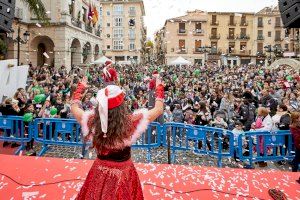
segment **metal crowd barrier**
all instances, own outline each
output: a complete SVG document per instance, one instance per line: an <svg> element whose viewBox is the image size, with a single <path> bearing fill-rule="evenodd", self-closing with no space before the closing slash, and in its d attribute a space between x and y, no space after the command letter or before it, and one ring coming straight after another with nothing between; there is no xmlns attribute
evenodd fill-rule
<svg viewBox="0 0 300 200"><path fill-rule="evenodd" d="M151 150L161 147L169 148L171 155L171 161L173 164L176 160L176 155L177 151L192 151L196 154L210 155L216 157L218 161L218 166L222 167L222 158L227 157L233 157L236 150L237 156L242 162L248 162L253 167L253 162L290 160L294 158L293 151L292 137L289 131L267 132L246 132L238 136L237 146L235 146L233 132L226 130L212 127L196 126L179 123L166 123L162 125L158 123L150 123L146 131L141 136L132 147L147 150L147 159L150 163L152 160ZM21 150L25 148L25 144L33 139L38 143L42 144L42 148L38 155L41 156L49 149L49 145L70 146L78 146L83 148L82 155L84 156L86 147L89 143L84 143L82 139L81 128L75 119L39 118L30 123L23 122L23 117L9 116L0 116L0 141L17 142L22 144L14 154L18 154Z"/></svg>
<svg viewBox="0 0 300 200"><path fill-rule="evenodd" d="M136 149L146 149L147 151L147 161L151 163L152 159L151 149L155 148L159 148L157 147L161 146L161 139L162 127L159 123L155 122L149 124L147 129L136 142L132 147Z"/></svg>
<svg viewBox="0 0 300 200"><path fill-rule="evenodd" d="M65 119L45 118L38 118L34 120L34 139L37 143L41 143L42 145L42 150L37 155L41 156L49 149L48 145L52 145L75 146L81 146L81 148L84 144L82 141L81 132L81 128L77 121L73 119Z"/></svg>
<svg viewBox="0 0 300 200"><path fill-rule="evenodd" d="M201 137L197 140L202 143L202 148L199 148L199 145L195 147L195 153L206 154L211 155L217 157L218 161L218 167L222 167L222 158L227 157L233 157L235 148L234 145L234 137L232 132L231 131L218 128L201 126L195 126L193 132L190 133L189 137L192 138L198 135Z"/></svg>
<svg viewBox="0 0 300 200"><path fill-rule="evenodd" d="M179 123L165 123L163 126L163 146L168 147L169 145L171 152L172 150L171 159L172 163L174 163L176 158L176 150L187 151L194 151L194 153L199 154L211 155L217 157L218 161L218 166L221 167L222 165L222 157L232 157L234 152L233 139L233 135L231 131L226 130L217 128L200 126L196 126ZM170 136L170 143L168 146L168 138ZM228 143L228 148L224 145Z"/></svg>
<svg viewBox="0 0 300 200"><path fill-rule="evenodd" d="M30 142L32 138L33 128L32 124L23 122L23 117L15 116L0 116L0 141L9 142L16 142L20 143L20 146L15 152L16 155L20 153L20 151L24 149L26 145L26 142Z"/></svg>
<svg viewBox="0 0 300 200"><path fill-rule="evenodd" d="M254 132L246 132L238 137L238 153L240 161L248 162L251 167L253 166L253 162L271 161L275 161L292 160L294 156L292 153L293 152L292 137L290 131L277 131L273 132L263 131L258 131Z"/></svg>

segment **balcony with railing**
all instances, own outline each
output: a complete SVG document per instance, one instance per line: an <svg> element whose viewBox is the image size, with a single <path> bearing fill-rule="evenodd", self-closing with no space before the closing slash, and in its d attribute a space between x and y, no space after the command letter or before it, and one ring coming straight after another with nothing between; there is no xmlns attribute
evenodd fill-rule
<svg viewBox="0 0 300 200"><path fill-rule="evenodd" d="M257 38L257 40L264 40L264 36L262 35L258 35Z"/></svg>
<svg viewBox="0 0 300 200"><path fill-rule="evenodd" d="M193 34L196 35L203 35L204 34L204 30L202 29L195 29L194 31L193 29Z"/></svg>
<svg viewBox="0 0 300 200"><path fill-rule="evenodd" d="M239 34L241 35L237 35L237 39L242 40L249 40L250 38L250 36L245 34Z"/></svg>
<svg viewBox="0 0 300 200"><path fill-rule="evenodd" d="M176 48L176 53L179 54L187 54L188 52L187 48L178 48L177 50Z"/></svg>
<svg viewBox="0 0 300 200"><path fill-rule="evenodd" d="M290 39L290 41L296 41L300 40L300 36L296 35L295 36L291 36Z"/></svg>
<svg viewBox="0 0 300 200"><path fill-rule="evenodd" d="M241 26L248 26L248 22L244 20L241 20L240 25Z"/></svg>
<svg viewBox="0 0 300 200"><path fill-rule="evenodd" d="M211 48L210 54L214 55L221 54L222 54L222 50L217 48Z"/></svg>
<svg viewBox="0 0 300 200"><path fill-rule="evenodd" d="M87 24L85 26L85 30L90 33L94 32L93 31L92 26L91 26Z"/></svg>
<svg viewBox="0 0 300 200"><path fill-rule="evenodd" d="M72 18L71 21L72 25L79 28L82 28L82 22L79 20L75 18Z"/></svg>
<svg viewBox="0 0 300 200"><path fill-rule="evenodd" d="M228 24L228 26L236 26L237 24L237 22L235 21L230 21Z"/></svg>
<svg viewBox="0 0 300 200"><path fill-rule="evenodd" d="M282 40L282 38L280 37L275 37L275 42L281 42Z"/></svg>
<svg viewBox="0 0 300 200"><path fill-rule="evenodd" d="M195 54L203 54L204 53L204 49L200 47L196 48L193 50L194 55Z"/></svg>
<svg viewBox="0 0 300 200"><path fill-rule="evenodd" d="M240 50L239 53L243 55L251 55L251 50L244 49L246 50Z"/></svg>
<svg viewBox="0 0 300 200"><path fill-rule="evenodd" d="M233 35L228 35L227 38L229 40L235 40L236 39L234 35L232 34Z"/></svg>
<svg viewBox="0 0 300 200"><path fill-rule="evenodd" d="M229 50L228 48L226 51L227 54L235 54L235 50L233 49Z"/></svg>
<svg viewBox="0 0 300 200"><path fill-rule="evenodd" d="M264 50L258 49L256 55L259 57L264 57L267 55L262 51Z"/></svg>
<svg viewBox="0 0 300 200"><path fill-rule="evenodd" d="M262 22L259 22L258 25L258 27L262 27L260 28L264 27Z"/></svg>
<svg viewBox="0 0 300 200"><path fill-rule="evenodd" d="M185 29L178 29L177 31L178 35L187 35L187 30Z"/></svg>
<svg viewBox="0 0 300 200"><path fill-rule="evenodd" d="M211 39L209 40L219 40L220 38L220 34L211 34L209 38Z"/></svg>
<svg viewBox="0 0 300 200"><path fill-rule="evenodd" d="M210 25L213 26L218 26L219 24L219 22L217 21L211 21Z"/></svg>
<svg viewBox="0 0 300 200"><path fill-rule="evenodd" d="M275 23L275 28L281 28L282 27L281 23Z"/></svg>

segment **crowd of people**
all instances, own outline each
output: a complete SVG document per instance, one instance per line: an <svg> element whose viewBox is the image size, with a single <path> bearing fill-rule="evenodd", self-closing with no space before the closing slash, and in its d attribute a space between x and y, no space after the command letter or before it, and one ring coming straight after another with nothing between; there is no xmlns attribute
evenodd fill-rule
<svg viewBox="0 0 300 200"><path fill-rule="evenodd" d="M252 130L263 130L272 131L289 129L292 112L300 111L300 78L299 71L286 66L280 66L275 69L268 69L262 66L252 65L232 66L234 67L211 65L213 66L154 66L148 65L114 65L115 71L115 81L126 93L126 104L131 111L140 108L151 108L152 82L155 73L160 75L165 83L165 110L163 116L159 118L158 122L174 122L215 127L233 130L236 139L241 132ZM87 110L92 109L96 103L96 92L106 84L104 66L95 66L87 68L74 67L69 71L63 66L59 68L52 68L47 66L37 67L30 65L27 88L18 88L13 98L8 98L0 105L0 114L5 115L14 115L23 116L28 113L32 114L33 118L39 117L46 118L73 118L70 109L71 94L75 86L83 76L87 77L90 85L82 100L82 109ZM10 144L6 142L4 146Z"/></svg>

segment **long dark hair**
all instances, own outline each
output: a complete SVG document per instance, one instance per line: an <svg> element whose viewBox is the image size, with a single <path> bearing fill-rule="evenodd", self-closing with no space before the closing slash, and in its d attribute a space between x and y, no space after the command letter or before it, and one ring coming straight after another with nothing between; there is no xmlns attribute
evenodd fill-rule
<svg viewBox="0 0 300 200"><path fill-rule="evenodd" d="M107 130L106 137L103 136L106 134L102 133L100 116L98 110L98 106L95 111L95 116L93 120L92 127L89 128L92 132L94 128L95 133L93 139L93 145L99 152L103 149L121 149L125 147L124 142L124 140L129 139L132 133L133 129L133 124L131 119L129 115L128 108L125 102L124 103L117 107L111 110L108 110L108 126Z"/></svg>

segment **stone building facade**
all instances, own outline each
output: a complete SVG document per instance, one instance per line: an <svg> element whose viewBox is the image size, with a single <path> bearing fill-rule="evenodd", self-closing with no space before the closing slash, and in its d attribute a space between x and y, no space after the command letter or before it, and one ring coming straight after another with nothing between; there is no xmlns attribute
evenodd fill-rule
<svg viewBox="0 0 300 200"><path fill-rule="evenodd" d="M206 63L214 63L230 65L238 65L242 64L255 63L264 65L272 62L276 59L284 56L284 52L295 52L294 56L299 55L299 30L292 30L287 34L282 24L278 7L272 8L267 7L256 13L240 13L218 12L206 12L197 10L186 13L187 15L167 20L163 28L156 33L155 41L162 43L156 45L156 52L160 52L158 55L162 57L160 61L168 64L179 56L181 56L195 64L197 63L203 65Z"/></svg>
<svg viewBox="0 0 300 200"><path fill-rule="evenodd" d="M126 63L140 63L142 60L142 49L144 44L146 40L146 30L144 26L143 16L145 15L144 5L142 0L117 1L107 0L105 1L101 1L102 7L101 13L102 19L100 25L102 32L103 40L103 44L102 46L106 56L117 62Z"/></svg>
<svg viewBox="0 0 300 200"><path fill-rule="evenodd" d="M88 64L105 54L113 59L120 53L116 52L111 53L106 50L107 44L113 46L113 42L105 37L107 33L103 24L107 24L108 20L112 23L114 16L103 16L103 10L106 10L108 1L90 0L91 1L84 0L76 1L68 0L64 1L58 0L44 0L43 2L46 9L49 20L49 24L39 23L35 16L27 8L22 1L16 1L15 20L13 25L14 35L13 39L17 37L17 28L21 27L21 37L25 31L29 31L30 35L29 40L26 44L21 44L20 63L27 63L32 62L33 65L53 65L57 67L64 65L69 69L73 66L84 64ZM136 11L136 40L141 41L140 37L144 33L143 24L140 15L144 15L143 1L132 1L125 1L130 5L137 6ZM17 57L17 44L9 41L7 59ZM88 16L91 11L98 14L98 19L93 22L91 17ZM109 4L124 4L120 1L114 1ZM139 55L139 52L133 52L131 56ZM136 50L140 46L137 42Z"/></svg>

